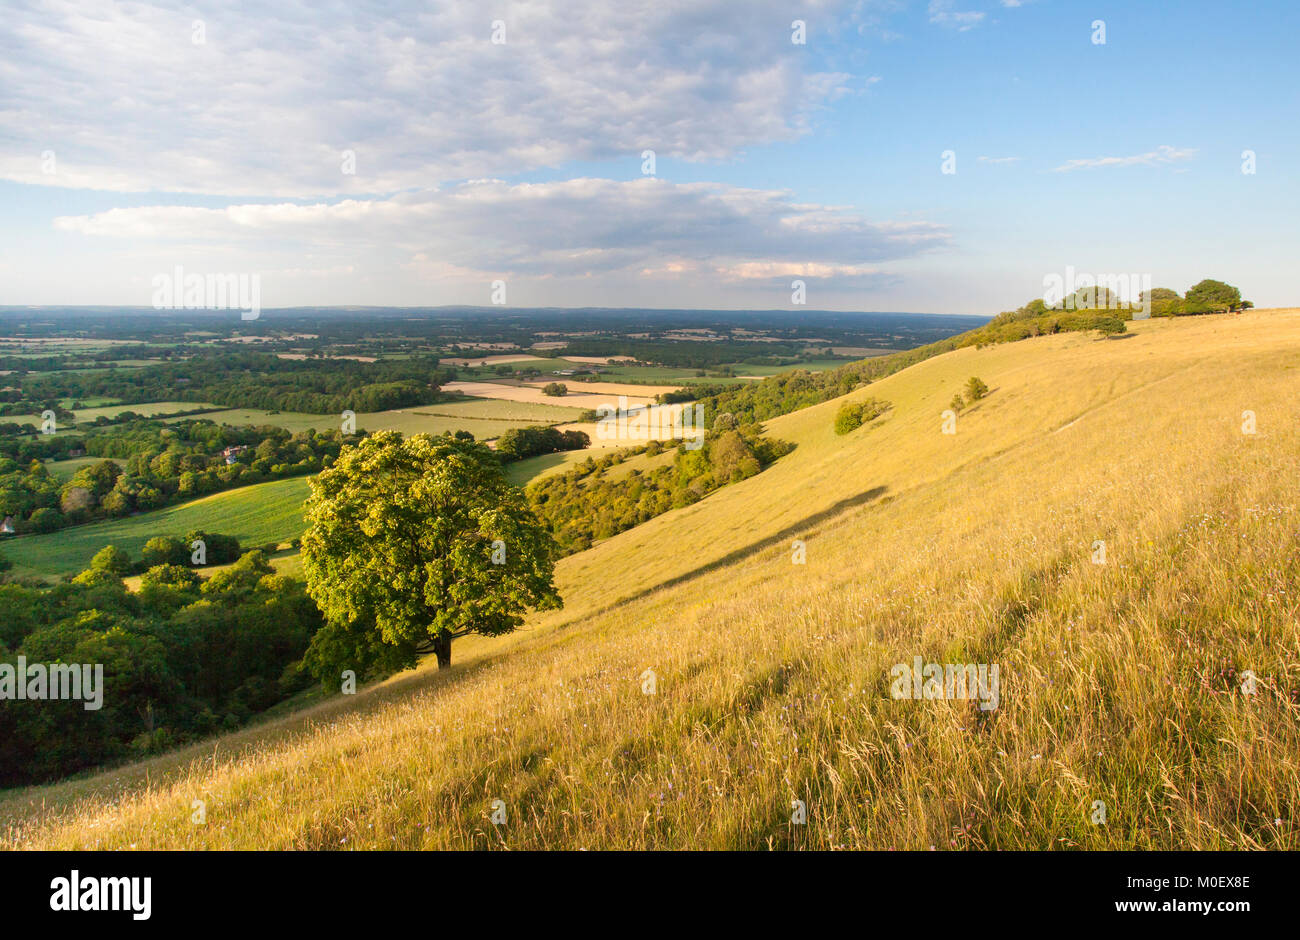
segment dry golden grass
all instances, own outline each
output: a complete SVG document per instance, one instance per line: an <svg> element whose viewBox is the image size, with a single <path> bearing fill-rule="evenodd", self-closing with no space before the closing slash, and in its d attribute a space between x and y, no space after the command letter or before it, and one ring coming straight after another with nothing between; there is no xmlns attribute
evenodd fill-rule
<svg viewBox="0 0 1300 940"><path fill-rule="evenodd" d="M545 382L534 384L476 381L458 381L446 383L442 390L477 397L538 404L561 404L566 407L593 409L606 405L617 407L620 403L619 396L626 397L628 405L645 405L653 403L655 394L675 390L675 386L630 385L617 383L590 383L571 381L565 383L563 377L553 377ZM564 396L548 396L542 393L543 386L553 380L567 385L569 392Z"/></svg>
<svg viewBox="0 0 1300 940"><path fill-rule="evenodd" d="M1300 575L1300 310L1133 324L1133 336L1112 341L1072 334L943 355L855 393L894 403L879 425L835 437L833 401L769 422L769 432L799 446L767 471L562 561L558 575L567 610L537 618L513 637L458 643L456 667L443 675L424 667L343 699L145 764L11 795L0 807L6 847L179 848L1300 848L1293 808L1300 794ZM919 655L929 662L999 663L1002 703L990 713L960 701L896 701L889 696L889 667ZM956 435L940 434L940 411L971 374L988 382L992 395L960 416ZM790 824L793 799L807 803L807 825ZM791 564L792 540L807 542L807 564ZM206 801L207 825L190 823L194 799ZM1246 669L1258 675L1257 695L1239 691ZM1088 821L1096 800L1107 804L1106 825ZM491 823L492 800L504 801L506 825ZM1106 540L1107 564L1091 563L1096 539ZM1256 413L1257 434L1241 433L1244 410ZM656 694L642 694L644 670L656 672Z"/></svg>

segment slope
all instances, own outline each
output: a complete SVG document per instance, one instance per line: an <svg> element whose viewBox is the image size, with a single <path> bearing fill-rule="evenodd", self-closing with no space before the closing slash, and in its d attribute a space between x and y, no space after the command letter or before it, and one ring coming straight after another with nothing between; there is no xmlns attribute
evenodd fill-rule
<svg viewBox="0 0 1300 940"><path fill-rule="evenodd" d="M883 397L895 407L878 425L835 437L835 400L768 422L768 431L799 446L764 473L563 560L558 578L568 606L509 638L465 644L451 673L411 672L356 696L139 766L13 795L0 807L11 847L963 848L1300 848L1292 807L1300 793L1300 528L1297 512L1300 313L1293 310L1132 324L1131 337L1105 340L1075 333L943 354L846 397ZM889 670L920 655L925 662L998 664L1001 703L989 712L968 701L892 699ZM992 395L958 417L956 435L941 434L939 413L971 374L986 380ZM192 800L207 802L207 825L190 824ZM807 805L807 824L790 824L792 800ZM792 563L793 540L806 542L806 564ZM495 799L507 810L505 825L490 821ZM1257 433L1243 434L1243 411L1254 412Z"/></svg>

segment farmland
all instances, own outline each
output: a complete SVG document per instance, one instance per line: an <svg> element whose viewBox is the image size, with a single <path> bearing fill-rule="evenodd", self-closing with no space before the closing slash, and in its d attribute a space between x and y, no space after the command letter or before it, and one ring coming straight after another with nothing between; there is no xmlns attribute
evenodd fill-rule
<svg viewBox="0 0 1300 940"><path fill-rule="evenodd" d="M136 558L149 538L161 535L180 535L198 529L237 537L242 544L251 548L270 543L286 542L302 535L302 504L308 493L308 479L299 477L220 493L194 501L124 519L79 526L48 534L26 535L3 544L6 555L14 564L16 572L42 576L73 574L87 567L92 556L107 544L114 544Z"/></svg>

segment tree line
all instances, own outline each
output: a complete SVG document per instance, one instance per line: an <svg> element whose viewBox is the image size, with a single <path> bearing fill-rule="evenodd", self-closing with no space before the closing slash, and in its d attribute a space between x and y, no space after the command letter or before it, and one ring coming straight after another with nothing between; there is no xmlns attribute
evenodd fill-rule
<svg viewBox="0 0 1300 940"><path fill-rule="evenodd" d="M442 395L439 387L454 375L440 368L436 357L426 356L370 362L333 358L306 360L286 359L259 351L198 350L191 357L138 368L88 372L59 372L20 377L21 398L36 409L63 399L111 398L125 404L177 400L209 403L232 408L250 408L318 414L339 414L346 409L361 413L435 403L451 396Z"/></svg>
<svg viewBox="0 0 1300 940"><path fill-rule="evenodd" d="M105 670L101 708L91 711L75 700L5 701L0 710L0 786L15 786L41 782L114 761L141 757L221 731L235 730L255 715L311 685L311 677L300 670L300 660L321 623L321 615L299 580L275 574L261 551L247 552L231 567L206 578L184 564L162 564L145 570L139 592L129 592L123 582L119 552L101 552L89 568L72 580L52 586L0 583L0 604L7 614L0 622L0 662L16 668L20 655L29 663L101 664Z"/></svg>
<svg viewBox="0 0 1300 940"><path fill-rule="evenodd" d="M345 443L359 438L337 430L292 432L276 426L234 427L202 419L172 423L143 420L77 439L81 447L71 450L68 439L60 442L62 457L75 452L106 458L77 470L67 482L59 482L35 451L53 444L57 434L26 442L0 439L0 517L10 518L16 533L48 531L105 518L118 518L224 490L275 479L318 472L336 457Z"/></svg>

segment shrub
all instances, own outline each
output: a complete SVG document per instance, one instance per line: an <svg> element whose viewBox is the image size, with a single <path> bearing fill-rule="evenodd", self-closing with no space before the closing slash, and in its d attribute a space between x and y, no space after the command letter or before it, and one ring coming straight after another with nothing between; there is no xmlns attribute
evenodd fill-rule
<svg viewBox="0 0 1300 940"><path fill-rule="evenodd" d="M845 435L880 416L891 407L890 403L879 399L869 398L861 402L846 402L842 404L836 415L834 426L836 434Z"/></svg>
<svg viewBox="0 0 1300 940"><path fill-rule="evenodd" d="M545 395L556 397L567 395L568 390L566 385L562 383L553 382L546 384L541 391Z"/></svg>
<svg viewBox="0 0 1300 940"><path fill-rule="evenodd" d="M981 399L987 395L989 391L988 386L980 379L976 377L971 377L968 381L966 387L966 398L973 403Z"/></svg>

